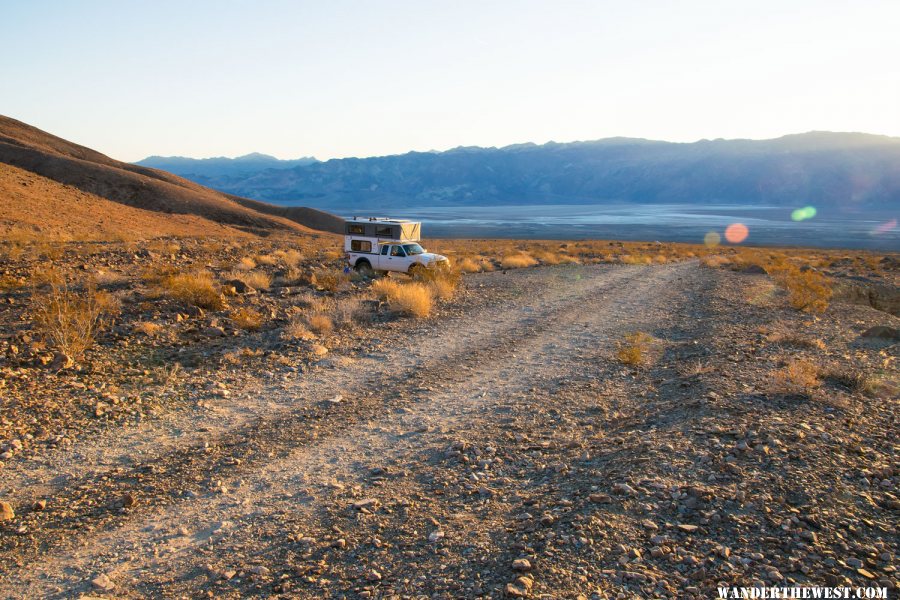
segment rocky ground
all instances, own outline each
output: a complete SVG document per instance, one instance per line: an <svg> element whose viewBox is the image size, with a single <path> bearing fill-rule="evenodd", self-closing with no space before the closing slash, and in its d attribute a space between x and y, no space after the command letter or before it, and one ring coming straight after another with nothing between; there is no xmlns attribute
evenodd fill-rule
<svg viewBox="0 0 900 600"><path fill-rule="evenodd" d="M184 244L147 251L129 249L55 257L83 270L111 272L100 284L120 296L123 315L84 360L61 370L51 369L55 356L27 327L26 290L9 285L4 304L0 480L0 595L7 597L363 597L708 598L717 585L800 584L896 587L898 546L897 335L900 318L868 306L835 302L815 317L791 308L767 275L701 266L695 259L654 265L568 264L466 275L459 292L428 320L399 319L365 294L366 281L344 281L336 292L322 289L310 274L335 266L335 256L313 254L289 276L277 265L264 266L276 283L258 293L229 296L232 308L251 308L267 318L255 332L238 327L227 312L190 309L135 282L135 274L161 262L228 272L247 250ZM310 338L283 335L297 305L332 296L360 297L368 318ZM135 322L160 324L151 334L136 333ZM24 280L33 263L4 276ZM896 275L887 262L887 288Z"/></svg>

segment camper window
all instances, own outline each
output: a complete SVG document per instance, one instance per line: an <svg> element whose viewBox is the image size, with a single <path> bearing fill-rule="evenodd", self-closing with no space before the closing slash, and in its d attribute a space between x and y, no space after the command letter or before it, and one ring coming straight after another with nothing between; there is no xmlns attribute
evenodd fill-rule
<svg viewBox="0 0 900 600"><path fill-rule="evenodd" d="M372 249L372 245L371 241L363 240L351 240L351 251L356 252L371 252Z"/></svg>
<svg viewBox="0 0 900 600"><path fill-rule="evenodd" d="M390 226L376 226L376 236L381 237L392 238L394 234L393 233L393 228Z"/></svg>
<svg viewBox="0 0 900 600"><path fill-rule="evenodd" d="M365 229L364 225L358 224L352 224L348 226L348 234L356 234L365 235Z"/></svg>

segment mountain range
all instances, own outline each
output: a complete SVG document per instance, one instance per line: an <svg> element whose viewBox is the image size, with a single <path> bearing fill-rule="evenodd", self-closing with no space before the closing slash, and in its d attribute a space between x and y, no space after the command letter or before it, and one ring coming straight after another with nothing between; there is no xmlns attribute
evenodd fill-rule
<svg viewBox="0 0 900 600"><path fill-rule="evenodd" d="M767 140L703 140L692 143L676 143L630 138L617 138L571 143L523 144L497 148L462 147L442 152L418 152L370 158L349 158L320 161L309 158L285 161L258 154L232 159L195 159L151 157L136 164L164 169L227 193L282 204L305 204L324 209L408 206L412 203L434 206L479 206L525 204L684 203L704 205L737 203L776 206L814 205L860 209L888 209L900 205L900 138L858 133L809 132Z"/></svg>

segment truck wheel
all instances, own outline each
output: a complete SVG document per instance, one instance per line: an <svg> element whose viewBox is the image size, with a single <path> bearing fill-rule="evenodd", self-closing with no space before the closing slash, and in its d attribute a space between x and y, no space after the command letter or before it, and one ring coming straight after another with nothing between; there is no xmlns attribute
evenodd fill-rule
<svg viewBox="0 0 900 600"><path fill-rule="evenodd" d="M355 270L362 275L370 278L374 276L374 271L368 261L364 259L357 262L355 266Z"/></svg>
<svg viewBox="0 0 900 600"><path fill-rule="evenodd" d="M409 276L413 279L419 281L425 279L426 272L426 268L419 264L414 264L409 267L408 272Z"/></svg>

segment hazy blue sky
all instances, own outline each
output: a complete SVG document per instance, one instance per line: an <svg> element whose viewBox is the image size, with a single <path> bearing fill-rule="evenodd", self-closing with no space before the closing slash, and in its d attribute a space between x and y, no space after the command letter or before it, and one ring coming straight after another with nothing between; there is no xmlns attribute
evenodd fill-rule
<svg viewBox="0 0 900 600"><path fill-rule="evenodd" d="M0 112L126 161L153 154L204 157L262 151L282 158L364 156L470 145L497 146L521 142L570 141L622 135L680 141L720 137L764 138L811 130L860 131L900 136L900 0L696 1L491 2L201 1L78 1L0 0Z"/></svg>

